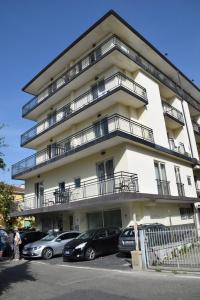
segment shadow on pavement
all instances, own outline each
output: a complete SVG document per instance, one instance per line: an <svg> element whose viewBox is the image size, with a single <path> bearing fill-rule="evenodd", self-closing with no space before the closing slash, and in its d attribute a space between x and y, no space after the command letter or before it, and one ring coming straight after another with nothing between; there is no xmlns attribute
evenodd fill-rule
<svg viewBox="0 0 200 300"><path fill-rule="evenodd" d="M96 289L92 290L85 290L81 289L83 290L73 291L71 292L55 298L51 298L48 300L62 300L66 299L75 300L80 300L84 299L91 300L97 299L95 300L107 300L105 299L114 300L134 300L134 298L130 297L113 294L102 291Z"/></svg>
<svg viewBox="0 0 200 300"><path fill-rule="evenodd" d="M0 263L0 296L4 293L8 291L11 287L11 285L19 282L28 281L35 281L36 279L30 274L29 267L30 262L22 262L24 263L18 262L12 266L11 267L12 262L9 263L5 261Z"/></svg>

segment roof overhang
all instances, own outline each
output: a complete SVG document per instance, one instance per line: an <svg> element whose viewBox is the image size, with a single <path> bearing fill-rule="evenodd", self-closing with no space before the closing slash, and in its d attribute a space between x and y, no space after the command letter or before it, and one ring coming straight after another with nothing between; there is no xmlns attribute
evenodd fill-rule
<svg viewBox="0 0 200 300"><path fill-rule="evenodd" d="M23 87L23 91L36 95L40 89L48 83L61 72L64 71L71 61L75 60L88 50L91 50L94 46L97 43L110 33L115 34L120 37L123 41L127 42L132 48L138 52L148 60L179 85L181 79L181 87L197 100L200 99L200 89L169 60L150 43L139 33L133 28L113 10L111 10L107 13L86 31L62 52L51 62L44 68L30 81Z"/></svg>

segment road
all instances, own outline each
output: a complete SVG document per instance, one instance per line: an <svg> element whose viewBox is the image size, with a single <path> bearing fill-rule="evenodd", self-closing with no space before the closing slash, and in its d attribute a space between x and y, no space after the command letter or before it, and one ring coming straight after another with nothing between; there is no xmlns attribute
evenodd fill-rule
<svg viewBox="0 0 200 300"><path fill-rule="evenodd" d="M127 300L131 299L136 300L151 300L156 299L169 300L180 300L190 299L195 300L200 298L200 277L197 275L177 275L170 273L146 272L135 272L130 269L124 270L114 270L67 263L61 263L54 264L40 260L36 261L23 261L17 262L0 262L0 298L6 300L17 300L21 299L26 300L39 299L58 300L66 299L87 300L93 299L98 300Z"/></svg>

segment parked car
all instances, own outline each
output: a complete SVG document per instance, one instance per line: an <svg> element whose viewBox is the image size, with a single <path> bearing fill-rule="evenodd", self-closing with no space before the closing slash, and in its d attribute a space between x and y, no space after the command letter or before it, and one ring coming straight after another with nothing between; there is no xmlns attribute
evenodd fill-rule
<svg viewBox="0 0 200 300"><path fill-rule="evenodd" d="M22 253L24 246L28 244L39 240L43 238L46 234L40 231L31 231L27 232L23 231L24 232L19 232L20 234L21 239L22 243L19 245L20 255L22 255Z"/></svg>
<svg viewBox="0 0 200 300"><path fill-rule="evenodd" d="M50 259L55 255L61 255L63 250L64 245L68 242L80 235L80 232L72 231L62 233L52 232L47 235L40 240L33 243L30 243L24 246L22 253L23 257L29 258L40 257L44 258L45 259Z"/></svg>
<svg viewBox="0 0 200 300"><path fill-rule="evenodd" d="M129 253L134 250L136 249L135 234L133 225L124 229L119 237L118 244L118 248L119 252L124 253ZM138 226L138 233L139 235L139 230L144 230L148 232L156 232L154 231L162 232L166 230L167 228L165 225L157 223L152 223L154 224L143 224ZM140 246L140 239L139 241L139 248Z"/></svg>
<svg viewBox="0 0 200 300"><path fill-rule="evenodd" d="M81 260L79 259L91 260L95 259L99 255L107 253L111 253L117 251L118 240L120 233L120 229L116 227L108 227L106 228L101 228L87 231L83 233L70 242L66 244L63 250L63 261L74 260Z"/></svg>
<svg viewBox="0 0 200 300"><path fill-rule="evenodd" d="M6 256L7 241L7 233L4 229L0 229L0 257L4 256L5 254Z"/></svg>

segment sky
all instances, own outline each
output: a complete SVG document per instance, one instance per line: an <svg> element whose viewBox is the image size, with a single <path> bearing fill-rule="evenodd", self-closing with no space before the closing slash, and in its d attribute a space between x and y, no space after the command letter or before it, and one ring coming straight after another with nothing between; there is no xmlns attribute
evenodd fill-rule
<svg viewBox="0 0 200 300"><path fill-rule="evenodd" d="M5 125L0 131L0 135L5 137L6 146L0 150L5 155L6 169L0 172L0 181L20 185L22 181L11 179L11 165L20 160L32 154L33 150L20 147L20 135L33 126L34 122L21 118L21 112L22 106L31 99L31 95L21 91L22 87L63 50L109 10L113 9L158 49L162 53L168 53L168 58L182 71L186 74L188 78L193 79L196 85L200 87L200 36L199 32L200 26L200 0L142 0L138 1L133 0L24 0L0 0L0 123Z"/></svg>

